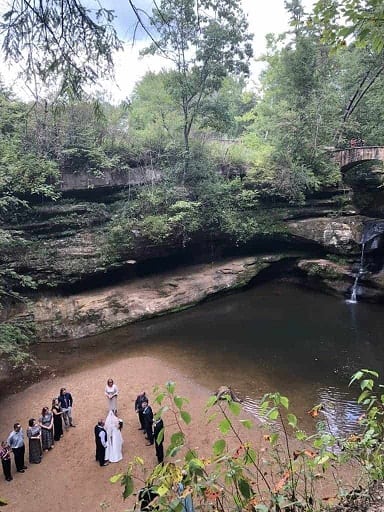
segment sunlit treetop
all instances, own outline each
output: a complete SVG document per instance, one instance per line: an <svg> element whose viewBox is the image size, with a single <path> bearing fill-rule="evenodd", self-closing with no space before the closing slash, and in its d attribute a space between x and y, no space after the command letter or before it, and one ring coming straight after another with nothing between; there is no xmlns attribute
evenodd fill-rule
<svg viewBox="0 0 384 512"><path fill-rule="evenodd" d="M384 49L384 2L381 0L319 0L315 3L313 21L322 27L324 40L334 46L345 46L351 43L364 47L369 47L377 53L381 53Z"/></svg>
<svg viewBox="0 0 384 512"><path fill-rule="evenodd" d="M113 53L122 47L113 23L115 17L113 11L103 8L100 2L96 4L97 8L87 8L78 0L14 0L9 2L0 22L0 33L2 37L2 51L6 61L19 63L27 81L41 81L47 85L52 82L59 85L59 94L63 96L80 96L84 85L94 82L98 76L113 73Z"/></svg>

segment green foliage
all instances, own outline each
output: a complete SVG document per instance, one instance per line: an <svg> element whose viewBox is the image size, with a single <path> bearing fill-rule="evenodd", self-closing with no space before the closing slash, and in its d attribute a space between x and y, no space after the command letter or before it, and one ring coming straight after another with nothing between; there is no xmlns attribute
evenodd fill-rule
<svg viewBox="0 0 384 512"><path fill-rule="evenodd" d="M346 445L349 450L359 462L366 473L370 481L377 480L382 480L384 477L384 448L383 444L384 432L384 385L377 383L378 373L369 369L364 369L355 373L351 378L350 385L356 382L359 384L361 392L358 398L358 403L364 407L365 413L359 421L363 431L356 436L352 436L347 440Z"/></svg>
<svg viewBox="0 0 384 512"><path fill-rule="evenodd" d="M151 23L158 36L157 41L144 51L145 53L160 54L170 60L175 68L168 75L167 90L178 106L182 121L182 134L184 142L184 172L188 169L190 152L190 132L197 118L202 112L202 104L208 96L219 89L225 77L229 74L248 74L248 60L252 55L251 40L245 15L242 11L239 0L223 0L219 1L206 0L196 3L192 0L162 0L152 13Z"/></svg>
<svg viewBox="0 0 384 512"><path fill-rule="evenodd" d="M314 10L314 21L320 24L323 29L323 39L332 45L344 47L348 43L356 44L359 46L368 46L374 50L378 54L382 52L384 48L384 30L383 25L384 17L382 3L375 0L319 0L315 3ZM311 18L310 23L314 22Z"/></svg>
<svg viewBox="0 0 384 512"><path fill-rule="evenodd" d="M31 358L28 348L31 342L35 340L35 335L33 325L27 323L7 322L2 322L0 325L0 358L3 358L9 361L12 366L17 367L30 360Z"/></svg>
<svg viewBox="0 0 384 512"><path fill-rule="evenodd" d="M114 51L122 48L113 25L114 12L100 6L95 9L90 9L77 0L58 1L54 0L33 0L29 2L13 2L12 7L3 16L0 29L4 37L2 46L6 59L21 63L27 80L40 79L44 85L50 82L57 86L58 81L61 96L72 97L81 95L85 84L94 82L99 75L110 74L113 61L112 56Z"/></svg>
<svg viewBox="0 0 384 512"><path fill-rule="evenodd" d="M145 487L150 488L155 496L153 504L159 510L180 510L185 498L193 499L195 509L202 510L234 511L245 510L277 512L281 510L317 512L328 508L322 500L322 486L318 484L319 478L330 478L338 482L340 494L333 499L344 497L345 489L339 470L353 460L359 460L366 470L368 478L362 484L369 484L370 479L383 478L382 463L384 395L380 391L384 386L378 385L379 394L374 394L377 373L370 370L361 370L354 375L350 383L358 381L362 392L358 401L366 410L366 415L361 422L365 430L360 436L352 435L347 440L334 438L325 422L319 422L317 432L309 435L299 428L297 417L289 411L290 406L289 399L279 393L268 393L260 401L261 428L265 431L264 440L266 447L258 447L258 451L244 438L246 429L254 427L249 420L237 420L241 405L232 401L230 395L213 396L207 401L206 412L211 418L215 415L220 435L213 443L210 458L200 456L197 450L183 449L189 443L181 421L186 399L177 395L175 384L171 382L166 384L165 388L155 388L156 402L161 403L166 413L172 416L165 424L176 424L178 430L172 434L170 445L167 449L168 461L155 467L146 478ZM123 485L125 498L134 492L133 484L143 468L143 460L136 460L130 463L126 473L115 475L112 480ZM320 417L324 408L320 403L309 412L313 418Z"/></svg>

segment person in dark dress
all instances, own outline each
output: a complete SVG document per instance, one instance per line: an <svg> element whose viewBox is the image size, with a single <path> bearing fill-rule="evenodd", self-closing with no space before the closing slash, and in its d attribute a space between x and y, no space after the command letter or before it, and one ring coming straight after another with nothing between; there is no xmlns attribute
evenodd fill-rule
<svg viewBox="0 0 384 512"><path fill-rule="evenodd" d="M58 398L54 398L52 401L53 426L54 428L54 441L59 441L60 439L63 435L63 412L60 405Z"/></svg>
<svg viewBox="0 0 384 512"><path fill-rule="evenodd" d="M37 464L41 462L42 455L41 436L41 428L34 418L29 419L29 425L27 429L27 436L29 440L29 462Z"/></svg>
<svg viewBox="0 0 384 512"><path fill-rule="evenodd" d="M148 399L145 391L142 391L137 397L135 401L135 411L138 415L140 426L139 430L141 430L145 431L145 420L144 420L142 404L145 400L148 404Z"/></svg>
<svg viewBox="0 0 384 512"><path fill-rule="evenodd" d="M2 441L1 444L0 455L0 459L1 459L4 476L7 482L13 480L13 478L11 474L11 449L6 441Z"/></svg>
<svg viewBox="0 0 384 512"><path fill-rule="evenodd" d="M51 450L54 444L53 433L53 414L50 412L48 407L43 407L41 416L39 419L39 424L41 428L42 447L44 451Z"/></svg>
<svg viewBox="0 0 384 512"><path fill-rule="evenodd" d="M98 461L100 466L106 466L109 464L105 460L105 452L107 445L107 433L104 427L104 420L100 419L94 429L95 436L96 452L96 461Z"/></svg>
<svg viewBox="0 0 384 512"><path fill-rule="evenodd" d="M155 448L157 459L159 464L163 462L164 458L164 451L163 447L164 435L164 426L162 418L158 418L153 421L154 433Z"/></svg>
<svg viewBox="0 0 384 512"><path fill-rule="evenodd" d="M144 427L146 435L146 439L148 440L147 446L152 445L154 444L153 431L153 413L151 408L148 404L148 401L143 401L142 403L142 407L144 419Z"/></svg>

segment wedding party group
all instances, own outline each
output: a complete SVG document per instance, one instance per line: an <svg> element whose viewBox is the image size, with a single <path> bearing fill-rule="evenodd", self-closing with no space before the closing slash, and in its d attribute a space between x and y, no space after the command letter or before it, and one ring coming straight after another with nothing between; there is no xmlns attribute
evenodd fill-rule
<svg viewBox="0 0 384 512"><path fill-rule="evenodd" d="M46 406L42 408L41 414L38 419L30 418L26 432L29 450L29 464L38 464L42 461L44 452L51 451L54 447L55 442L59 441L68 429L75 427L72 416L73 399L70 392L64 387L60 389L59 396L52 399L52 404L50 408ZM95 459L102 466L121 461L123 457L123 439L122 435L123 421L117 414L117 403L119 391L112 378L108 378L104 391L107 404L107 416L98 420L97 424L94 428L96 450ZM155 417L145 391L141 391L136 398L134 407L139 419L139 428L145 436L147 446L154 445L158 463L162 463L164 459L163 443L164 439L164 425L162 419ZM20 422L16 422L7 439L1 442L0 455L5 480L9 482L13 480L11 464L11 454L13 453L15 466L18 473L24 473L27 468L25 464L25 451L24 432Z"/></svg>
<svg viewBox="0 0 384 512"><path fill-rule="evenodd" d="M29 446L29 464L38 464L42 461L43 453L52 450L56 441L59 441L64 434L64 429L68 431L70 427L75 427L72 417L72 411L73 401L71 393L63 387L60 391L58 398L53 398L51 408L47 406L43 407L39 419L30 418L28 422L27 435ZM9 482L13 480L11 466L11 453L13 453L16 470L19 473L24 473L27 468L25 464L25 451L24 432L20 423L16 422L7 439L1 442L0 455L5 480Z"/></svg>
<svg viewBox="0 0 384 512"><path fill-rule="evenodd" d="M123 457L122 451L123 445L123 440L121 431L123 426L123 420L117 416L117 400L119 392L118 387L111 378L106 381L105 394L107 400L108 414L105 420L101 417L94 428L96 449L95 460L102 466L106 466L111 462L119 462ZM147 446L155 445L155 449L158 463L162 463L164 459L163 440L164 442L164 425L161 418L155 418L147 396L144 390L137 397L135 401L135 411L138 415L140 425L138 430L142 430L147 441Z"/></svg>

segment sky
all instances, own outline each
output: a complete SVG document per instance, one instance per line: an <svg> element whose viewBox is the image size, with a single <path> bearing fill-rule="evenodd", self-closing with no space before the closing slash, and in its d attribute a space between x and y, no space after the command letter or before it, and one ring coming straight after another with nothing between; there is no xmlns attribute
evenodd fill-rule
<svg viewBox="0 0 384 512"><path fill-rule="evenodd" d="M139 57L140 50L146 46L143 32L137 32L135 44L127 43L123 51L116 54L115 61L115 82L108 80L101 80L98 87L94 87L93 91L107 90L106 99L113 103L117 103L130 97L132 93L135 83L149 71L159 71L167 65L167 61L160 56L147 56L143 58ZM281 33L288 29L289 25L288 15L284 8L284 0L242 0L243 8L248 17L249 29L254 35L253 45L254 49L254 58L251 64L251 82L257 83L257 77L263 65L255 60L265 52L265 38L268 33ZM130 8L127 0L105 0L101 2L104 7L115 11L116 18L115 23L120 37L127 40L131 40L135 25L136 19ZM25 100L29 99L27 90L21 82L15 78L15 67L8 68L4 63L1 68L1 75L8 86L10 86L18 96ZM146 11L150 12L153 0L136 0L136 4ZM314 2L311 0L303 0L303 4L308 11ZM91 8L97 4L97 0L85 0ZM0 0L0 10L4 3L8 0Z"/></svg>

